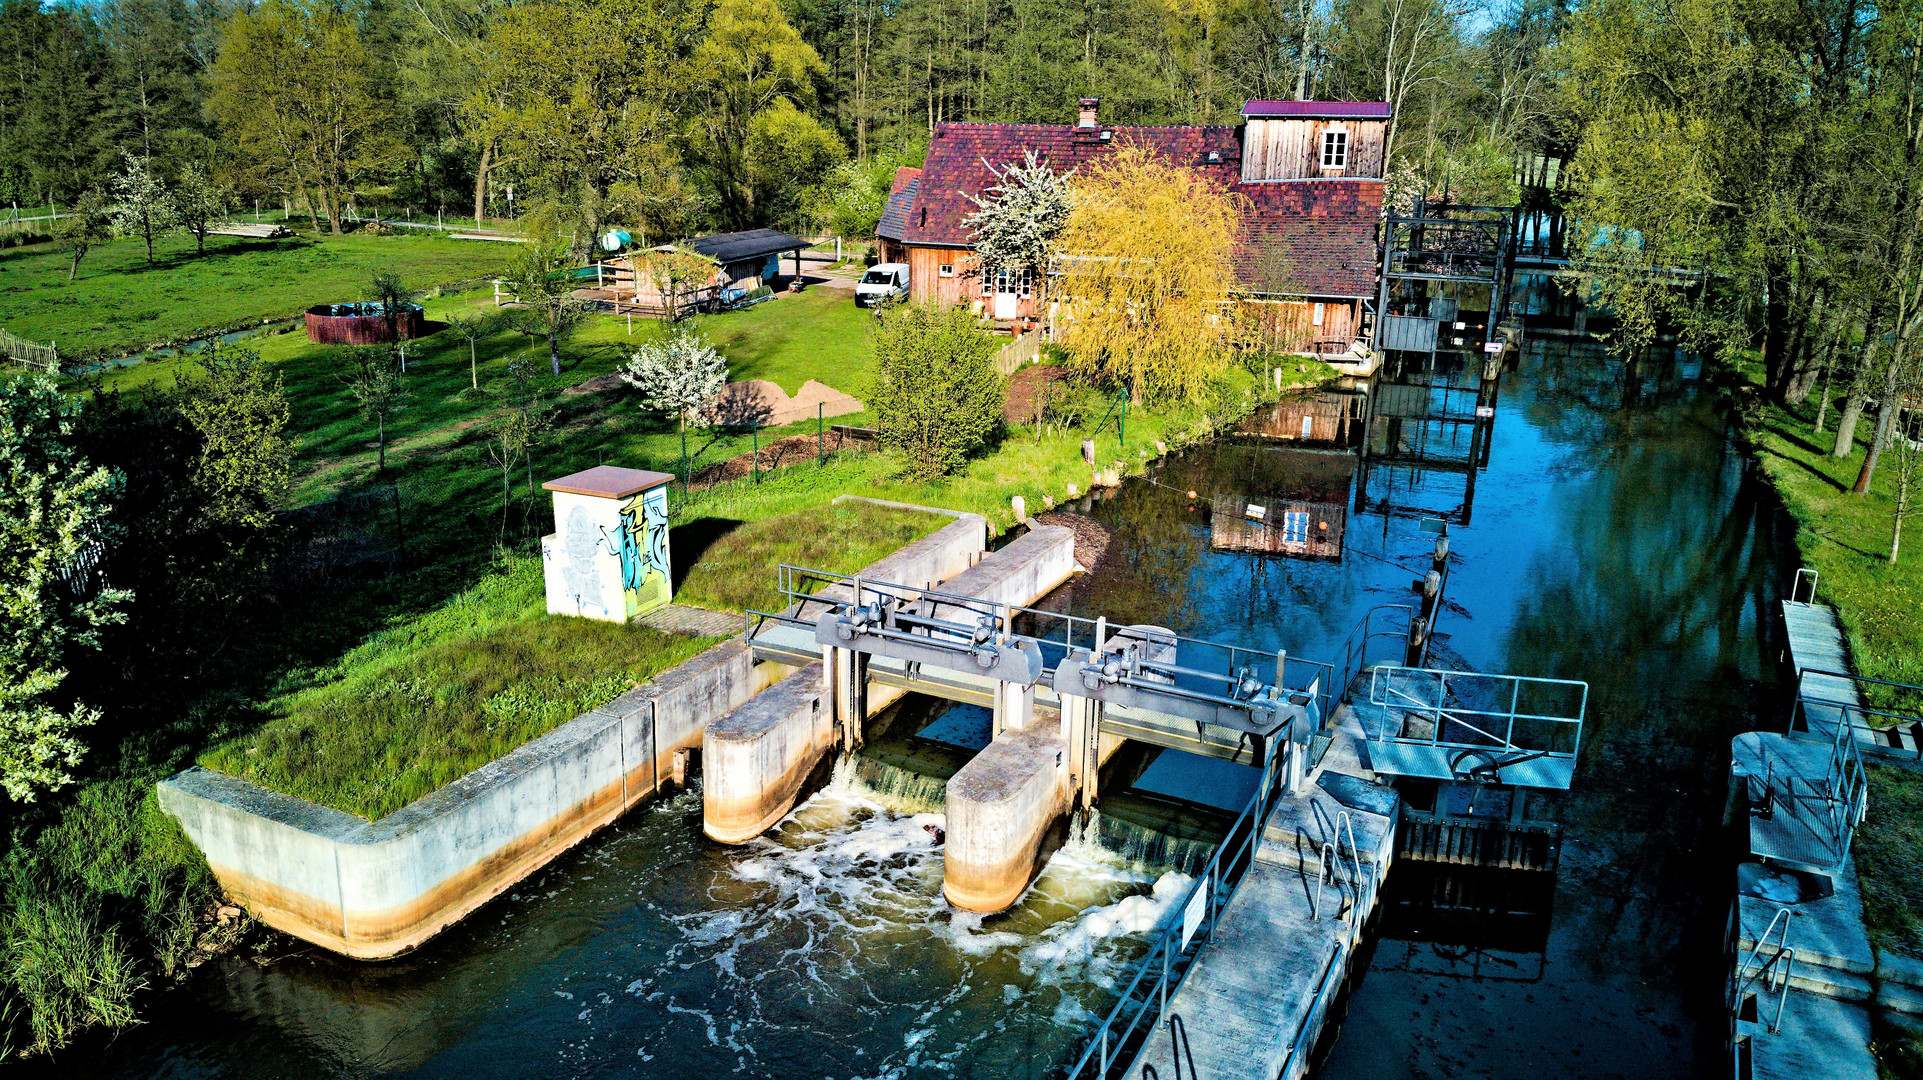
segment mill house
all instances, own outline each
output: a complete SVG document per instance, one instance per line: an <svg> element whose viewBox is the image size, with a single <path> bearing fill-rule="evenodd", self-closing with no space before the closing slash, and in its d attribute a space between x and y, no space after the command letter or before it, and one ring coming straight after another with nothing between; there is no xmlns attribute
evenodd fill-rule
<svg viewBox="0 0 1923 1080"><path fill-rule="evenodd" d="M1127 142L1148 146L1170 161L1194 168L1241 197L1245 215L1233 260L1247 318L1277 350L1318 355L1335 362L1366 354L1367 320L1376 290L1377 230L1383 199L1383 153L1390 106L1380 102L1249 101L1240 126L1112 126L1100 122L1098 99L1083 98L1076 125L945 123L936 125L924 167L898 171L878 229L883 261L908 263L914 298L970 305L1005 326L1048 323L1047 283L1022 270L982 271L966 219L976 208L973 198L996 184L996 174L1032 154L1059 172L1085 167Z"/></svg>

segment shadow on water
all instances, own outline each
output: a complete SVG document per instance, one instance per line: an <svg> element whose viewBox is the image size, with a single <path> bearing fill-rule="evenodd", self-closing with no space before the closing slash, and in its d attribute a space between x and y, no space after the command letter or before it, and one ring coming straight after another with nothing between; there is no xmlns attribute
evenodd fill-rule
<svg viewBox="0 0 1923 1080"><path fill-rule="evenodd" d="M1533 345L1493 399L1420 384L1400 393L1406 417L1359 419L1350 400L1265 417L1253 437L1199 448L1086 507L1114 536L1097 570L1050 597L1049 607L1331 662L1364 612L1408 600L1432 553L1435 521L1450 523L1451 603L1438 623L1433 659L1461 669L1588 680L1592 690L1575 788L1555 798L1565 829L1559 873L1485 876L1405 863L1391 875L1380 940L1320 1070L1333 1078L1706 1076L1721 1063L1720 932L1730 861L1717 840L1728 738L1766 719L1775 647L1762 614L1777 596L1787 526L1729 444L1724 416L1689 357L1647 357L1632 372L1591 346ZM65 1067L87 1077L581 1076L1037 1077L1072 1052L1153 927L1242 800L1243 767L1132 747L1108 763L1096 827L1069 837L1016 910L987 920L951 910L940 898L939 810L944 781L986 740L987 712L911 699L870 729L868 746L768 838L738 849L706 841L694 791L639 810L403 961L358 966L314 952L209 963L143 1027ZM1371 455L1334 463L1326 455L1355 443ZM1474 376L1443 370L1437 380L1474 388ZM1333 436L1316 446L1323 415L1339 417Z"/></svg>

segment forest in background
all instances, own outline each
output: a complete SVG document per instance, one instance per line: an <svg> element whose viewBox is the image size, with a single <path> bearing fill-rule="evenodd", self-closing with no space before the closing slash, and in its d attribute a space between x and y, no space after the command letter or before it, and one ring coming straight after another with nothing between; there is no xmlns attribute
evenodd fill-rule
<svg viewBox="0 0 1923 1080"><path fill-rule="evenodd" d="M1516 0L1490 7L1445 0L531 0L363 0L334 6L224 0L109 0L95 5L3 0L0 24L0 200L21 207L69 205L138 156L166 179L196 164L228 186L236 206L291 207L334 225L345 208L499 218L547 199L659 240L720 228L767 226L859 236L871 230L895 165L917 162L933 124L945 121L1072 123L1079 96L1100 96L1104 122L1122 124L1234 123L1247 98L1387 100L1396 106L1400 159L1423 186L1497 202L1513 195L1516 154L1554 153L1566 126L1544 55L1568 20L1568 0Z"/></svg>

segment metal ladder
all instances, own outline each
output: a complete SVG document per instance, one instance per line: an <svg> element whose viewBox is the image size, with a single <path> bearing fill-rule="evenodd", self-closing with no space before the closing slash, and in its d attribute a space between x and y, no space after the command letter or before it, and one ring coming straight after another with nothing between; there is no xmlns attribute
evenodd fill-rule
<svg viewBox="0 0 1923 1080"><path fill-rule="evenodd" d="M1771 1035L1780 1031L1797 952L1786 944L1792 910L1786 906L1780 908L1732 975L1727 1003L1733 1022L1742 1023L1741 1014L1754 986L1760 983L1761 987L1756 996L1776 995L1775 1010L1764 1029ZM1766 957L1762 954L1764 947L1769 944L1772 934L1776 934L1776 952ZM1740 936L1740 921L1732 930L1732 937ZM1759 1003L1758 1015L1759 1021L1763 1012Z"/></svg>

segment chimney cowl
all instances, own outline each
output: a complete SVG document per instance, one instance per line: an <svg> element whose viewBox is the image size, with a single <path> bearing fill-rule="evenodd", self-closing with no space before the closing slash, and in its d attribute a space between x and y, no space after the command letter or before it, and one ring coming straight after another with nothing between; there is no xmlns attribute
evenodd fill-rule
<svg viewBox="0 0 1923 1080"><path fill-rule="evenodd" d="M1079 111L1078 128L1094 128L1098 126L1098 111L1100 99L1095 97L1084 97L1079 99Z"/></svg>

